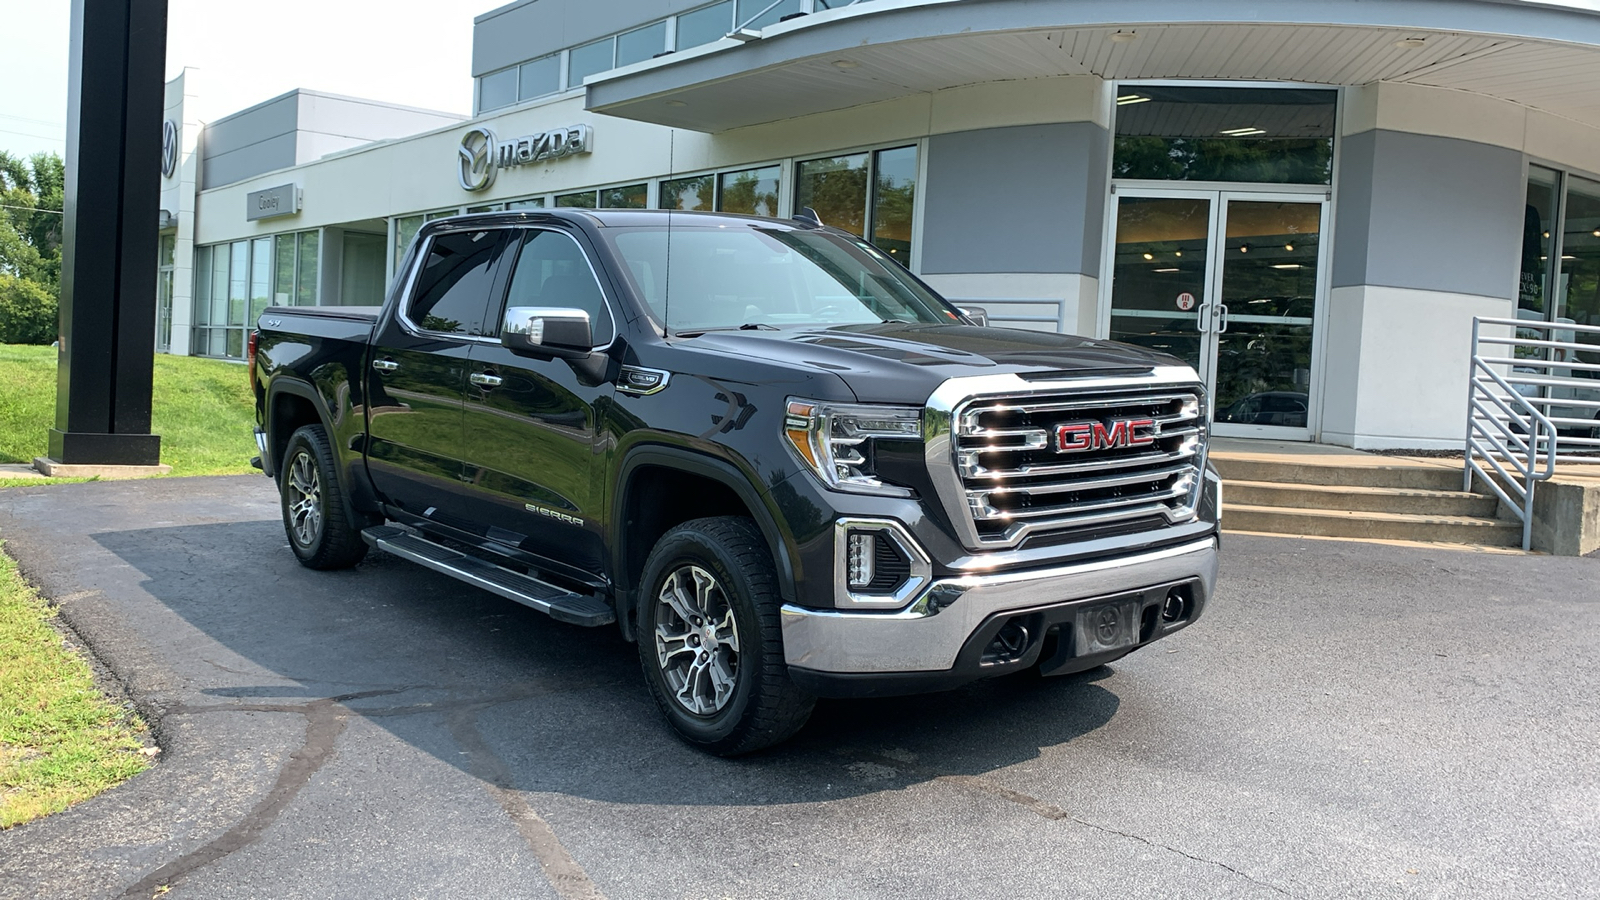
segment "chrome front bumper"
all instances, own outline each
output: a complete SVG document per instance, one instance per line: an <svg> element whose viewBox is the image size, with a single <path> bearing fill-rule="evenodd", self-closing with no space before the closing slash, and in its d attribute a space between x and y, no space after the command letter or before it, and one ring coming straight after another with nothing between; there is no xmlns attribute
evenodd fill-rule
<svg viewBox="0 0 1600 900"><path fill-rule="evenodd" d="M1199 579L1203 600L1209 599L1215 584L1218 562L1216 538L1210 538L1139 555L1037 570L956 577L933 582L907 609L893 612L821 610L785 605L780 614L786 661L791 666L822 673L860 674L930 672L952 669L967 639L989 618L999 612L1096 599L1166 583Z"/></svg>

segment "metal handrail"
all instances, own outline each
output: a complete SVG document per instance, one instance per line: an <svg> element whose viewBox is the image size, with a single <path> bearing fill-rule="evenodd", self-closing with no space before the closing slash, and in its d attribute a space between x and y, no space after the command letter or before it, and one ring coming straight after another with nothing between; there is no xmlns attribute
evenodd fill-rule
<svg viewBox="0 0 1600 900"><path fill-rule="evenodd" d="M1537 483L1553 478L1560 463L1600 463L1600 415L1586 415L1591 410L1600 410L1600 377L1579 377L1575 372L1600 373L1600 364L1572 359L1576 353L1600 354L1600 327L1573 323L1473 317L1463 490L1472 490L1474 474L1523 522L1523 550L1531 549L1534 494ZM1510 328L1509 336L1483 333L1483 326ZM1593 344L1574 340L1580 334L1596 335ZM1485 347L1512 348L1508 356L1504 349L1486 354Z"/></svg>

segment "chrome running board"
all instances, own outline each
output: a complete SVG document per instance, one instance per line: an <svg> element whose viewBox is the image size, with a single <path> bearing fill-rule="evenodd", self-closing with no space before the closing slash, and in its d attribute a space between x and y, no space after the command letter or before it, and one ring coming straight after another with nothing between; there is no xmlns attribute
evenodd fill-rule
<svg viewBox="0 0 1600 900"><path fill-rule="evenodd" d="M577 594L534 578L454 550L400 527L387 525L364 529L362 538L371 546L547 614L557 621L588 627L602 626L616 622L614 611L601 599Z"/></svg>

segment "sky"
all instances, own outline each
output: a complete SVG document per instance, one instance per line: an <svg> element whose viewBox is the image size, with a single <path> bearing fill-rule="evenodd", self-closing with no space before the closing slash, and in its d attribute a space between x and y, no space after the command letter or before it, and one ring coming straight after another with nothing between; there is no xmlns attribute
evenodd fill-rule
<svg viewBox="0 0 1600 900"><path fill-rule="evenodd" d="M203 118L219 118L298 87L469 115L472 93L470 70L472 19L507 0L470 0L466 3L407 0L169 0L167 78L190 66ZM17 154L65 150L70 0L0 0L0 21L6 25L5 52L0 54L0 149Z"/></svg>

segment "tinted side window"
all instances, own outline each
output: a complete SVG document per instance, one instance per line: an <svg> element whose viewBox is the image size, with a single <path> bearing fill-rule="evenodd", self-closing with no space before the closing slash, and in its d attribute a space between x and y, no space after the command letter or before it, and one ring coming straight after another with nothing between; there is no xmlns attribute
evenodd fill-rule
<svg viewBox="0 0 1600 900"><path fill-rule="evenodd" d="M469 335L483 335L485 331L483 322L492 287L493 264L501 233L496 231L473 231L441 234L431 240L406 316L414 325L429 331Z"/></svg>
<svg viewBox="0 0 1600 900"><path fill-rule="evenodd" d="M526 233L508 288L507 307L548 307L581 309L589 314L592 331L597 345L609 342L613 329L612 320L600 287L582 249L571 236L557 231L533 230ZM490 323L490 330L497 334L499 317Z"/></svg>

